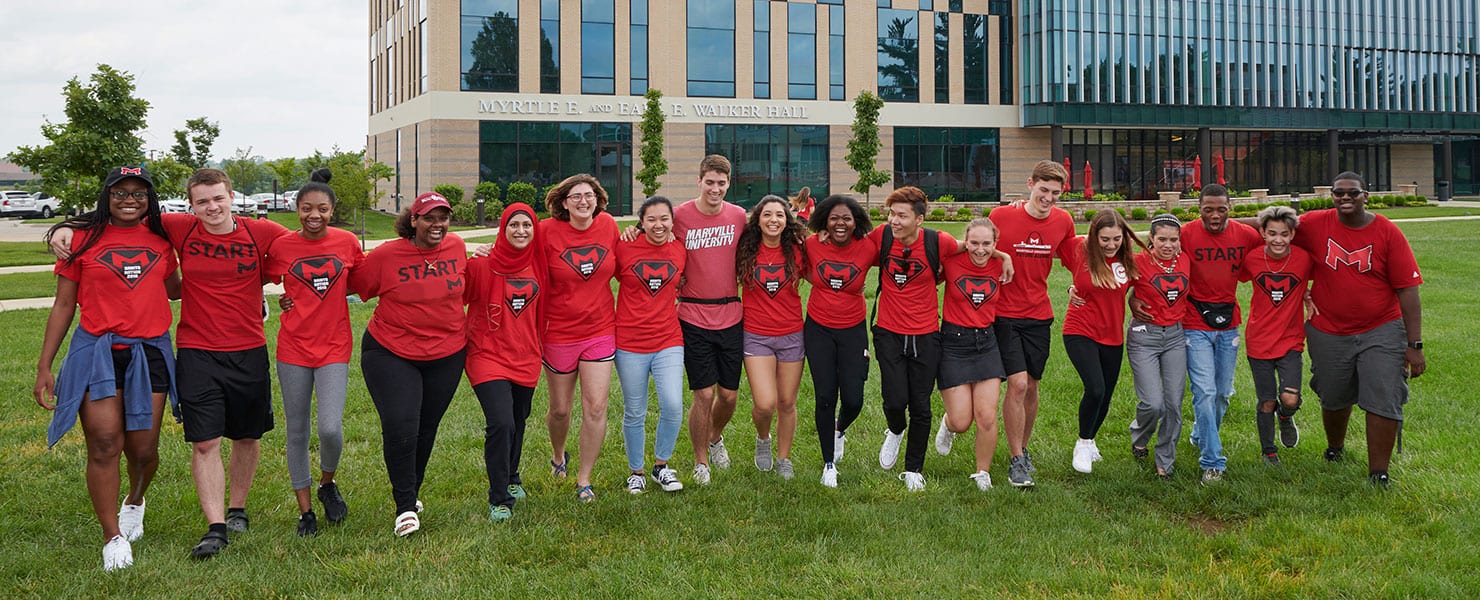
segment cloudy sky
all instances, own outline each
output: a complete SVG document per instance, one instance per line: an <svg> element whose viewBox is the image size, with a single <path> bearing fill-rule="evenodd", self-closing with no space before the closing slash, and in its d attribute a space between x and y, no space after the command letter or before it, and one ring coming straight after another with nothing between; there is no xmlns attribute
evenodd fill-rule
<svg viewBox="0 0 1480 600"><path fill-rule="evenodd" d="M207 0L140 0L129 2L86 0L0 0L0 23L4 23L4 52L0 56L0 158L18 146L44 143L39 128L45 117L57 122L65 118L61 89L73 75L86 80L100 62L135 75L136 95L152 103L143 137L146 150L166 151L173 142L172 132L190 118L205 116L219 124L222 133L213 148L213 158L229 157L238 148L252 148L252 154L272 158L311 154L314 149L363 148L367 127L368 8L364 0L259 0L222 2Z"/></svg>

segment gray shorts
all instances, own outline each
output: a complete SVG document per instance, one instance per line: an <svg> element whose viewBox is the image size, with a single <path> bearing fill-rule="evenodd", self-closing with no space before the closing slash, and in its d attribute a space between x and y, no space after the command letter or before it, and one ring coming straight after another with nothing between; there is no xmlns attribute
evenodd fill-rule
<svg viewBox="0 0 1480 600"><path fill-rule="evenodd" d="M1343 410L1355 405L1372 414L1401 421L1403 417L1403 406L1409 397L1404 362L1407 338L1401 319L1388 322L1365 332L1347 336L1337 336L1323 333L1306 323L1307 346L1311 359L1311 387L1319 396L1322 408L1329 411Z"/></svg>
<svg viewBox="0 0 1480 600"><path fill-rule="evenodd" d="M745 357L760 356L774 356L778 362L797 362L804 359L804 337L802 331L782 336L768 336L756 334L746 331L744 335L743 349Z"/></svg>

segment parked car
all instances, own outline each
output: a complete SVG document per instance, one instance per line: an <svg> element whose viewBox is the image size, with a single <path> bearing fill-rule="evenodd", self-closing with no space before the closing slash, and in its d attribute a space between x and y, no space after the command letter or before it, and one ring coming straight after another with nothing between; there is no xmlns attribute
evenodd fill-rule
<svg viewBox="0 0 1480 600"><path fill-rule="evenodd" d="M188 201L181 197L161 198L160 205L161 211L165 213L188 213L192 212L189 205Z"/></svg>
<svg viewBox="0 0 1480 600"><path fill-rule="evenodd" d="M297 211L296 198L298 194L298 190L291 190L283 193L283 197L285 202L285 206L284 210L295 212Z"/></svg>
<svg viewBox="0 0 1480 600"><path fill-rule="evenodd" d="M233 191L232 210L233 213L245 215L254 215L257 211L258 206L257 201L244 195L241 192Z"/></svg>
<svg viewBox="0 0 1480 600"><path fill-rule="evenodd" d="M286 210L286 203L282 195L275 195L272 193L260 193L255 194L250 197L258 206L263 208L268 211L279 211Z"/></svg>
<svg viewBox="0 0 1480 600"><path fill-rule="evenodd" d="M22 191L0 191L0 217L21 216L26 216L32 213L34 204L30 193Z"/></svg>

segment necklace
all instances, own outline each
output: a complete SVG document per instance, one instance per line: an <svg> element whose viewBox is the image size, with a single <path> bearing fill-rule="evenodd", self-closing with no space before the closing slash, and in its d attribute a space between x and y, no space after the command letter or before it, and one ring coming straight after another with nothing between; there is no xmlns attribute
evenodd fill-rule
<svg viewBox="0 0 1480 600"><path fill-rule="evenodd" d="M1174 273L1179 261L1180 254L1174 255L1171 266L1164 265L1153 253L1151 257L1154 263L1163 270L1165 274L1170 274Z"/></svg>
<svg viewBox="0 0 1480 600"><path fill-rule="evenodd" d="M413 246L421 257L425 265L426 274L437 274L437 263L441 252L440 243L435 253L429 259L427 255L413 240Z"/></svg>
<svg viewBox="0 0 1480 600"><path fill-rule="evenodd" d="M1284 260L1278 268L1271 268L1271 272L1276 273L1282 273L1290 260L1293 253L1288 249L1287 249ZM1266 257L1266 263L1272 266L1272 260L1266 252L1265 259Z"/></svg>

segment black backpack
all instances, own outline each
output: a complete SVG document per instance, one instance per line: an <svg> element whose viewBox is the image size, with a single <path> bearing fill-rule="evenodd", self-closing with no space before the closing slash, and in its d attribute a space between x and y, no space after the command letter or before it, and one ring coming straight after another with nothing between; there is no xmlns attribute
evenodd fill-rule
<svg viewBox="0 0 1480 600"><path fill-rule="evenodd" d="M937 284L943 279L943 267L940 256L939 239L938 232L929 228L921 227L920 234L923 238L924 252ZM884 267L892 249L894 238L891 227L885 226L882 231L879 250L878 262L880 269L880 275L877 283L875 301L870 317L870 321L876 321L878 299L881 295L883 282L885 277Z"/></svg>

